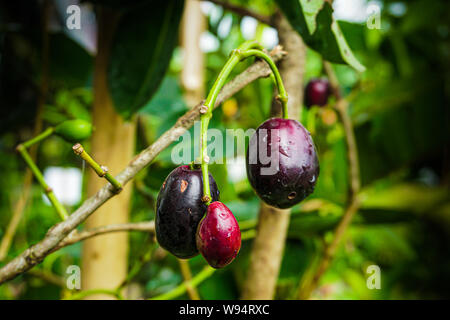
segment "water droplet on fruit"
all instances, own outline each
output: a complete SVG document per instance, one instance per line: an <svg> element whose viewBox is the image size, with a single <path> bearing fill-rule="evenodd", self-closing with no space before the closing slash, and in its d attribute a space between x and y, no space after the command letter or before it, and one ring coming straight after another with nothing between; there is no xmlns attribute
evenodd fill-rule
<svg viewBox="0 0 450 320"><path fill-rule="evenodd" d="M294 199L296 197L297 193L294 191L290 193L289 192L288 199L290 200Z"/></svg>

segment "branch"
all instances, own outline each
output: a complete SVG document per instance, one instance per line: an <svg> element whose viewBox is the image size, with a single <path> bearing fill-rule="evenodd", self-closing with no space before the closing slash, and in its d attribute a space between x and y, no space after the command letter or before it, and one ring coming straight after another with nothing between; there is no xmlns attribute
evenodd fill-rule
<svg viewBox="0 0 450 320"><path fill-rule="evenodd" d="M64 287L66 284L64 278L47 271L36 268L37 269L30 270L28 274L26 275L30 275L45 281L56 286L60 287Z"/></svg>
<svg viewBox="0 0 450 320"><path fill-rule="evenodd" d="M154 221L149 221L147 222L130 223L118 224L113 224L99 227L79 232L73 232L58 244L59 245L52 250L55 251L78 242L83 241L89 238L108 233L116 232L133 231L141 231L145 232L154 233L155 231L155 226Z"/></svg>
<svg viewBox="0 0 450 320"><path fill-rule="evenodd" d="M266 16L255 12L249 9L236 5L230 3L225 1L219 0L206 0L208 1L218 5L222 7L227 10L231 11L241 16L250 16L263 23L270 26L275 27L274 21L273 20L271 16Z"/></svg>
<svg viewBox="0 0 450 320"><path fill-rule="evenodd" d="M112 185L108 183L94 195L83 202L83 204L64 221L57 224L50 228L46 235L41 241L27 249L22 253L0 269L0 284L12 279L43 261L43 259L55 249L62 240L66 237L79 225L83 222L98 208L115 195L114 189ZM133 178L140 171L152 162L159 153L176 141L185 131L189 129L200 116L199 112L202 102L188 111L181 117L177 121L174 126L163 134L152 144L135 157L125 169L115 177L117 181L124 185ZM232 96L244 87L256 79L269 76L271 73L269 66L263 61L257 61L243 72L238 75L223 88L216 101L215 107L219 106L222 102ZM274 61L279 61L285 54L279 46L272 51L271 56Z"/></svg>
<svg viewBox="0 0 450 320"><path fill-rule="evenodd" d="M348 113L348 101L342 97L337 79L332 67L328 62L324 62L324 68L328 76L333 93L337 99L335 107L340 116L344 130L347 147L348 175L349 182L347 202L344 213L339 223L336 228L333 240L325 247L323 256L319 263L317 268L311 279L304 282L303 286L299 290L298 295L299 299L308 299L312 292L317 286L322 275L324 274L335 255L337 249L346 231L359 207L359 202L357 196L360 189L360 180L358 154L355 136L351 119Z"/></svg>

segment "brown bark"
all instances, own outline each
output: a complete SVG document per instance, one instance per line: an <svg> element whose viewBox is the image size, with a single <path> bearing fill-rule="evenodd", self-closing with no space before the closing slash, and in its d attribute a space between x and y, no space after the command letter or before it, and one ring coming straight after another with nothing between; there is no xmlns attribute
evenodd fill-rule
<svg viewBox="0 0 450 320"><path fill-rule="evenodd" d="M242 297L244 299L273 299L275 292L278 275L282 260L284 248L290 216L290 210L283 210L271 207L261 202L258 223L257 234L253 244L249 267ZM303 97L303 77L305 61L305 47L300 37L283 16L279 14L274 19L278 32L280 43L288 54L286 58L280 63L279 68L282 79L288 94L288 107L289 117L293 119L299 118ZM279 116L281 109L279 102L274 102L272 106L272 116Z"/></svg>
<svg viewBox="0 0 450 320"><path fill-rule="evenodd" d="M112 37L114 31L113 24L117 17L103 8L99 15L98 52L95 60L94 83L93 124L96 129L91 137L91 155L102 165L107 166L110 172L117 173L126 165L134 153L135 139L135 121L125 122L115 110L107 85L108 54ZM99 289L113 289L120 285L127 275L128 247L128 233L117 233L99 236L88 240L83 244L82 263L82 290ZM120 194L102 207L86 221L86 228L96 228L104 225L125 223L128 221L131 187L127 187ZM87 175L88 181L87 192L89 196L93 195L105 184L105 180L98 177L94 170L89 170ZM91 295L89 299L111 299L110 295L99 295Z"/></svg>

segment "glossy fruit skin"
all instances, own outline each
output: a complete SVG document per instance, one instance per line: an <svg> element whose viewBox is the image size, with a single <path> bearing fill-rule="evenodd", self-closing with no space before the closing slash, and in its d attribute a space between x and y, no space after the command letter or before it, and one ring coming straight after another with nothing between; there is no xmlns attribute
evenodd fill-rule
<svg viewBox="0 0 450 320"><path fill-rule="evenodd" d="M199 224L197 232L197 247L210 266L214 268L222 268L231 263L237 255L241 246L241 234L239 226L232 212L222 203L218 201L209 204L205 218Z"/></svg>
<svg viewBox="0 0 450 320"><path fill-rule="evenodd" d="M305 89L305 106L310 107L313 105L323 106L326 105L331 94L331 87L327 79L311 79L308 83Z"/></svg>
<svg viewBox="0 0 450 320"><path fill-rule="evenodd" d="M196 247L196 231L199 223L206 212L207 207L201 200L203 193L203 184L202 174L201 169L191 170L189 166L185 165L176 168L170 173L161 187L157 199L156 209L155 228L158 243L164 248L179 258L191 258L199 253ZM219 200L219 191L216 183L211 174L209 174L211 196L214 202Z"/></svg>
<svg viewBox="0 0 450 320"><path fill-rule="evenodd" d="M310 134L298 121L290 119L271 118L267 120L258 127L254 135L251 137L246 157L246 165L248 180L259 197L266 203L275 207L284 209L289 208L298 203L304 199L313 192L319 173L319 164L315 147ZM278 158L278 167L274 164L274 174L261 174L261 168L267 168L271 164L262 164L259 156L261 148L266 148L266 153L272 160L271 150L275 151ZM249 157L250 150L258 150L258 157L250 164ZM272 129L278 129L278 131L270 130Z"/></svg>
<svg viewBox="0 0 450 320"><path fill-rule="evenodd" d="M78 119L74 120L68 120L61 123L55 127L55 134L67 141L73 143L79 142L86 139L90 137L92 133L92 124L84 120Z"/></svg>

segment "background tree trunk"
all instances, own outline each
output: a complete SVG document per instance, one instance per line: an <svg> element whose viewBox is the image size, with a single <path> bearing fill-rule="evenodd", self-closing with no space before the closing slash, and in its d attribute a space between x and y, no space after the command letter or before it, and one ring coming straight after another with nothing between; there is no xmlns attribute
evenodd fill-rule
<svg viewBox="0 0 450 320"><path fill-rule="evenodd" d="M257 231L252 250L250 260L250 264L242 297L244 299L273 299L282 258L290 216L290 209L284 210L271 207L261 201ZM279 41L283 48L288 54L284 60L280 63L279 70L289 97L288 106L290 119L299 119L303 98L303 79L305 60L305 47L300 37L281 14L277 14L275 21L276 26L278 30ZM279 102L273 102L271 112L273 116L280 116L281 112L281 106Z"/></svg>
<svg viewBox="0 0 450 320"><path fill-rule="evenodd" d="M204 96L205 92L204 59L204 55L200 48L200 38L206 27L206 19L201 10L201 1L195 0L187 0L185 4L184 12L181 24L180 32L181 36L181 44L184 53L183 60L183 68L181 72L181 83L185 91L185 100L188 106L191 107L195 106Z"/></svg>
<svg viewBox="0 0 450 320"><path fill-rule="evenodd" d="M118 18L103 8L99 11L97 56L95 60L94 85L93 122L95 129L91 139L91 154L97 162L108 167L110 173L116 174L129 162L133 155L135 143L135 121L125 122L114 109L107 85L107 77L108 55L114 29L114 23ZM83 290L96 289L115 289L125 278L127 273L128 251L128 233L123 232L96 237L85 241L83 246L81 275ZM112 199L96 211L86 222L86 229L116 223L124 223L128 221L131 192L131 186L127 186L118 196ZM87 190L88 196L95 194L105 183L105 179L99 178L93 170L88 170L88 183ZM110 295L92 295L89 299L111 299Z"/></svg>

